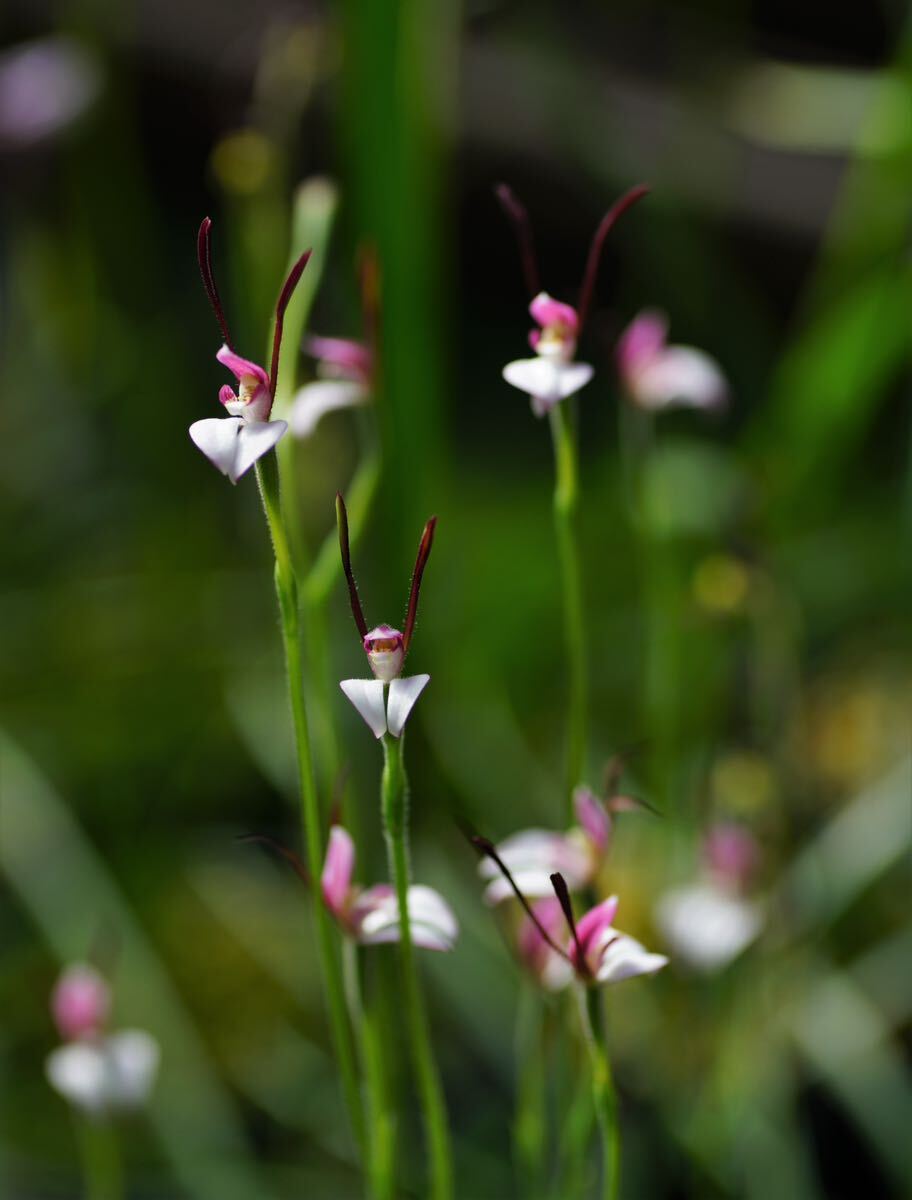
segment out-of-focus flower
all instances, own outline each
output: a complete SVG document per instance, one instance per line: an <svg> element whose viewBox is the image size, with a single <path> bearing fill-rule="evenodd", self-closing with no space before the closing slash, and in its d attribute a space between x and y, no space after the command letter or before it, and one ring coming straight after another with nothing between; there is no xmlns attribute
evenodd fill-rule
<svg viewBox="0 0 912 1200"><path fill-rule="evenodd" d="M347 514L342 496L337 495L337 515L342 561L348 585L352 612L374 679L348 679L340 682L341 689L378 739L388 732L394 737L399 737L419 696L431 677L425 674L402 678L401 671L408 651L416 620L422 578L433 541L436 517L427 522L419 545L411 586L404 632L384 624L369 630L364 616L351 566Z"/></svg>
<svg viewBox="0 0 912 1200"><path fill-rule="evenodd" d="M373 352L369 346L355 340L314 336L308 339L305 348L318 359L317 373L320 378L301 387L294 396L289 416L291 430L295 436L305 438L312 435L323 416L337 410L364 405L370 400L373 383Z"/></svg>
<svg viewBox="0 0 912 1200"><path fill-rule="evenodd" d="M763 912L759 904L746 898L744 893L760 861L759 847L749 831L731 823L720 823L710 829L702 842L703 874L694 884L670 890L660 897L656 910L656 921L675 957L696 970L708 973L722 969L743 952L758 935L763 925Z"/></svg>
<svg viewBox="0 0 912 1200"><path fill-rule="evenodd" d="M533 414L544 417L555 405L577 392L591 380L595 370L591 365L574 361L577 344L588 314L604 243L616 220L649 190L641 185L622 196L603 218L593 238L576 307L557 301L539 287L539 275L528 212L507 185L499 185L496 194L517 235L524 276L531 298L529 312L540 328L530 332L529 341L537 357L512 361L502 371L504 380L529 395Z"/></svg>
<svg viewBox="0 0 912 1200"><path fill-rule="evenodd" d="M534 901L531 905L533 917L524 913L516 934L516 947L520 960L542 987L549 991L559 991L569 984L574 974L573 967L568 958L557 952L541 932L546 932L553 943L559 943L565 934L565 919L559 902L553 893L548 896Z"/></svg>
<svg viewBox="0 0 912 1200"><path fill-rule="evenodd" d="M109 1014L111 1001L109 988L101 974L89 964L77 963L69 966L63 972L53 990L51 1000L51 1011L60 1034L66 1041L99 1032L106 1022Z"/></svg>
<svg viewBox="0 0 912 1200"><path fill-rule="evenodd" d="M634 404L646 410L656 411L672 407L715 409L724 406L727 400L727 384L720 367L709 355L693 347L667 344L668 321L664 314L650 309L638 315L619 338L616 350L616 361L624 390Z"/></svg>
<svg viewBox="0 0 912 1200"><path fill-rule="evenodd" d="M189 431L191 439L213 464L234 483L259 459L275 447L288 429L286 421L270 419L278 375L279 356L285 311L310 255L308 250L295 264L284 284L277 303L271 366L270 371L238 355L234 349L211 266L210 235L211 221L207 217L201 225L198 238L198 258L205 288L223 335L224 344L216 355L217 359L233 373L238 383L237 393L227 384L220 389L219 400L228 413L228 417L203 419L192 424Z"/></svg>
<svg viewBox="0 0 912 1200"><path fill-rule="evenodd" d="M70 37L49 37L12 47L0 55L0 146L21 149L46 140L64 131L84 114L100 92L101 80L97 61L87 47Z"/></svg>
<svg viewBox="0 0 912 1200"><path fill-rule="evenodd" d="M355 848L351 835L338 823L330 829L329 842L321 882L324 902L347 936L362 944L379 944L399 941L401 937L400 910L394 890L389 884L379 884L363 890L352 883L355 861ZM448 903L436 890L424 885L411 885L408 890L407 902L411 939L414 944L431 950L448 951L453 950L459 932L458 923Z"/></svg>
<svg viewBox="0 0 912 1200"><path fill-rule="evenodd" d="M142 1030L130 1029L109 1033L105 1031L110 1008L110 991L105 981L95 969L84 964L73 964L63 972L52 993L51 1006L55 1022L66 1043L53 1051L45 1062L48 1081L69 1103L90 1114L98 1115L141 1106L145 1102L154 1083L160 1057L159 1045L152 1035Z"/></svg>

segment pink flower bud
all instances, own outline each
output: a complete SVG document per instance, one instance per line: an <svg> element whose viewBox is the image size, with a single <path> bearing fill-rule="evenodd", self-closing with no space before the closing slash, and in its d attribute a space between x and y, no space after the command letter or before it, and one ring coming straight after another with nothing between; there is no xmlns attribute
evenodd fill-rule
<svg viewBox="0 0 912 1200"><path fill-rule="evenodd" d="M110 1008L110 994L108 986L100 974L92 967L86 964L74 964L65 969L55 985L51 1000L51 1011L59 1032L64 1039L71 1040L98 1033L107 1020Z"/></svg>

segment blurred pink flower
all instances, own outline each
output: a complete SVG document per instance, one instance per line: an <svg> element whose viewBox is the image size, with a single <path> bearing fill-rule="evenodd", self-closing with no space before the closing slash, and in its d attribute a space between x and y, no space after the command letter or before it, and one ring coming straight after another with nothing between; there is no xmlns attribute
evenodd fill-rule
<svg viewBox="0 0 912 1200"><path fill-rule="evenodd" d="M106 1022L109 1014L111 1001L109 988L100 973L92 965L77 963L65 968L52 991L51 1008L55 1023L62 1038L69 1040L99 1032Z"/></svg>
<svg viewBox="0 0 912 1200"><path fill-rule="evenodd" d="M84 114L96 99L101 87L101 76L97 60L87 45L69 37L49 37L12 46L0 55L0 147L25 148L47 140L64 131Z"/></svg>
<svg viewBox="0 0 912 1200"><path fill-rule="evenodd" d="M291 430L296 437L305 438L312 435L323 416L333 411L363 405L370 401L373 382L373 354L369 346L354 340L314 336L308 339L306 346L309 352L318 359L318 379L301 387L294 396L289 416Z"/></svg>
<svg viewBox="0 0 912 1200"><path fill-rule="evenodd" d="M321 884L325 904L347 936L364 945L398 942L401 937L400 911L393 888L387 884L380 884L363 890L352 883L356 855L353 841L349 833L339 824L331 827ZM459 932L458 923L448 903L435 889L421 885L411 885L408 890L407 903L411 937L414 944L431 950L448 951L453 950Z"/></svg>
<svg viewBox="0 0 912 1200"><path fill-rule="evenodd" d="M668 322L663 313L647 309L638 315L620 337L616 349L616 359L621 381L627 394L634 404L646 410L656 411L672 407L715 409L724 406L727 401L727 384L719 366L710 356L693 347L681 345L667 345Z"/></svg>

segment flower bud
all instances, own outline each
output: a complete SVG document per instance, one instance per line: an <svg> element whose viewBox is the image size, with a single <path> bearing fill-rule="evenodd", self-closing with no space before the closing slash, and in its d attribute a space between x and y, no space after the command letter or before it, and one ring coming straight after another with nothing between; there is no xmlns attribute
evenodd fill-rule
<svg viewBox="0 0 912 1200"><path fill-rule="evenodd" d="M52 1015L62 1038L70 1040L98 1033L107 1020L110 1007L110 992L102 976L92 967L86 964L74 964L65 969L54 988L51 1000Z"/></svg>

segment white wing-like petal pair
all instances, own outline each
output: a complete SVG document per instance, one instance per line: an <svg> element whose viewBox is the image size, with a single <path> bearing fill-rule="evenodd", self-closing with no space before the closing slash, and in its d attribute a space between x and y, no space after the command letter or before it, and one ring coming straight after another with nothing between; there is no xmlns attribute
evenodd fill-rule
<svg viewBox="0 0 912 1200"><path fill-rule="evenodd" d="M531 899L553 896L552 874L559 872L563 875L571 891L577 891L587 883L592 873L593 858L591 849L579 831L562 834L542 829L528 829L512 835L497 845L498 854L511 873L520 891ZM513 889L494 862L485 857L478 864L479 874L488 881L483 897L488 904L497 904L513 896Z"/></svg>
<svg viewBox="0 0 912 1200"><path fill-rule="evenodd" d="M440 951L453 951L458 935L458 923L449 905L437 891L425 885L411 885L408 890L407 902L412 943L420 947ZM401 935L400 912L395 893L385 884L361 894L356 907L364 912L358 921L358 941L368 945L400 941Z"/></svg>
<svg viewBox="0 0 912 1200"><path fill-rule="evenodd" d="M414 676L394 679L389 684L389 696L384 695L386 684L380 680L349 679L341 681L340 688L370 728L376 738L382 737L387 731L394 737L399 737L416 701L431 678L427 673Z"/></svg>
<svg viewBox="0 0 912 1200"><path fill-rule="evenodd" d="M610 930L612 938L601 952L596 978L599 983L610 984L617 983L637 976L654 974L665 966L669 961L666 956L650 952L633 937Z"/></svg>
<svg viewBox="0 0 912 1200"><path fill-rule="evenodd" d="M759 906L709 883L699 883L692 886L670 891L661 898L657 907L657 923L675 956L699 971L710 972L721 969L734 959L756 938L763 924L763 915Z"/></svg>
<svg viewBox="0 0 912 1200"><path fill-rule="evenodd" d="M145 1101L154 1082L160 1056L158 1042L143 1030L124 1030L106 1037L73 1041L53 1051L47 1060L46 1069L49 1082L70 1103L86 1112L99 1113L137 1107Z"/></svg>
<svg viewBox="0 0 912 1200"><path fill-rule="evenodd" d="M591 365L579 362L566 362L541 356L508 363L503 369L503 378L513 386L530 395L532 408L536 416L543 416L558 403L584 387L593 377L594 369Z"/></svg>
<svg viewBox="0 0 912 1200"><path fill-rule="evenodd" d="M333 411L364 405L369 401L369 391L364 384L356 380L338 379L328 379L313 381L299 389L293 399L289 415L290 426L294 437L305 438L311 436L324 416Z"/></svg>
<svg viewBox="0 0 912 1200"><path fill-rule="evenodd" d="M260 458L271 450L284 435L288 428L286 421L247 422L241 417L204 418L192 424L189 431L192 441L213 464L234 483Z"/></svg>

